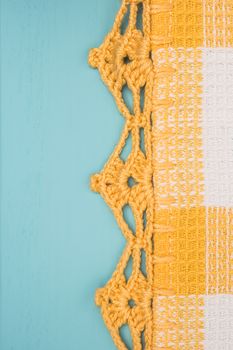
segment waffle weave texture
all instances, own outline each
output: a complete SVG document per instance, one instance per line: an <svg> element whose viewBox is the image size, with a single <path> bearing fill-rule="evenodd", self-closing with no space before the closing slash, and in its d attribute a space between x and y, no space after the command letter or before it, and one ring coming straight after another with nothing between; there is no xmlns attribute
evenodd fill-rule
<svg viewBox="0 0 233 350"><path fill-rule="evenodd" d="M114 97L120 112L125 119L125 126L118 144L101 172L92 176L91 185L93 190L100 193L113 212L127 243L116 269L108 283L96 292L96 302L101 308L103 318L118 350L126 350L130 348L122 336L122 328L128 326L132 340L132 350L233 350L233 0L123 0L112 29L100 47L90 51L89 64L98 69L103 80ZM126 209L134 217L134 225L125 217ZM126 156L130 143L131 149Z"/></svg>

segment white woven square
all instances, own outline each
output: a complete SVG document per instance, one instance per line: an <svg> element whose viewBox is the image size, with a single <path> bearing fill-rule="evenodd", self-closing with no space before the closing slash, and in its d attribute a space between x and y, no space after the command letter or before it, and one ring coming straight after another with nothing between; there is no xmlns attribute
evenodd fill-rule
<svg viewBox="0 0 233 350"><path fill-rule="evenodd" d="M203 51L203 136L204 158L204 182L205 186L204 199L205 206L220 206L231 207L233 204L233 116L233 48L205 48Z"/></svg>

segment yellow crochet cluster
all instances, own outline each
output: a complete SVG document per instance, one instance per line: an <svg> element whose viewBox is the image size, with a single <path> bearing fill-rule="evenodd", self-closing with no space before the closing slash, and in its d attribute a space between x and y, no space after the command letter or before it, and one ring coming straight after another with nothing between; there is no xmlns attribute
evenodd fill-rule
<svg viewBox="0 0 233 350"><path fill-rule="evenodd" d="M111 208L120 227L127 241L126 247L116 269L108 283L96 293L96 302L101 308L104 320L118 349L126 350L127 347L121 336L121 329L125 324L129 327L134 349L161 350L203 350L203 296L206 291L206 224L207 210L212 212L208 217L227 215L214 208L208 209L203 204L203 191L201 113L201 52L199 48L204 42L203 11L202 0L124 0L115 21L113 28L99 48L92 49L89 56L89 64L98 69L102 77L115 99L118 107L125 120L125 126L119 142L110 158L101 172L92 176L91 185L93 190L100 193ZM135 228L130 225L124 214L126 209L132 212L135 223ZM131 138L132 144L131 151L125 160L123 155L126 144ZM223 277L222 284L223 290L233 291L233 285L226 287L226 281ZM127 90L133 102L131 107L123 92ZM208 287L214 293L214 276ZM132 262L132 270L130 276L126 273ZM211 43L211 32L206 35Z"/></svg>

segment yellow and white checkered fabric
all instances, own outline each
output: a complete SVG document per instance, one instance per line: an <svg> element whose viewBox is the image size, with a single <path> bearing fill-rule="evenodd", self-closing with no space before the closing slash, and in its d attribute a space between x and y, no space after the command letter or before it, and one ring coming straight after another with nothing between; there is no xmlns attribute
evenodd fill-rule
<svg viewBox="0 0 233 350"><path fill-rule="evenodd" d="M102 78L115 98L118 107L125 120L125 126L119 142L103 170L92 177L91 188L100 193L111 208L126 239L126 246L118 265L110 280L96 295L96 303L101 306L103 318L118 349L157 350L233 350L233 0L123 0L122 4L112 29L99 48L91 50L89 60L91 65L99 69ZM121 334L124 327L128 327L132 342L131 347ZM130 153L125 156L125 150L131 141ZM127 217L126 210L132 214L133 224Z"/></svg>

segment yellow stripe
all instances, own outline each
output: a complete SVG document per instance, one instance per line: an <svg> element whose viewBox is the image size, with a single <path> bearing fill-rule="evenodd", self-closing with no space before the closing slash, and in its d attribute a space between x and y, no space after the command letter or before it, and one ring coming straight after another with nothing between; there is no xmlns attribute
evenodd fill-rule
<svg viewBox="0 0 233 350"><path fill-rule="evenodd" d="M205 27L205 31L204 35L205 39L205 46L214 48L217 47L233 47L233 4L232 0L204 0L203 3L204 21Z"/></svg>
<svg viewBox="0 0 233 350"><path fill-rule="evenodd" d="M211 47L233 47L233 4L232 0L204 0L151 0L152 49L155 49L159 47Z"/></svg>
<svg viewBox="0 0 233 350"><path fill-rule="evenodd" d="M202 1L198 0L151 0L151 8L152 16L151 14L152 36L152 48L154 49L160 47L199 47L203 45L204 34L203 29L203 8Z"/></svg>
<svg viewBox="0 0 233 350"><path fill-rule="evenodd" d="M208 241L207 250L207 294L233 294L233 208L222 208L210 207L207 212L207 243Z"/></svg>
<svg viewBox="0 0 233 350"><path fill-rule="evenodd" d="M205 209L203 205L203 162L202 145L201 110L202 54L199 48L203 42L203 22L202 3L198 1L169 1L166 8L159 8L159 1L152 0L152 7L157 8L152 15L152 44L155 75L153 98L154 105L152 120L154 175L155 225L162 230L154 230L154 252L157 262L154 266L154 288L159 287L163 290L167 291L167 295L155 296L153 305L154 323L154 344L155 348L187 350L203 350L203 309L206 286L206 220ZM169 262L165 257L173 257L174 260Z"/></svg>
<svg viewBox="0 0 233 350"><path fill-rule="evenodd" d="M205 273L206 269L205 264L205 235L206 217L205 213L206 209L203 207L194 207L189 209L183 208L160 209L156 210L156 215L155 219L158 224L166 225L174 229L169 232L155 235L155 252L161 256L171 256L175 259L168 264L155 264L155 284L173 291L173 295L183 295L204 294L206 288Z"/></svg>

